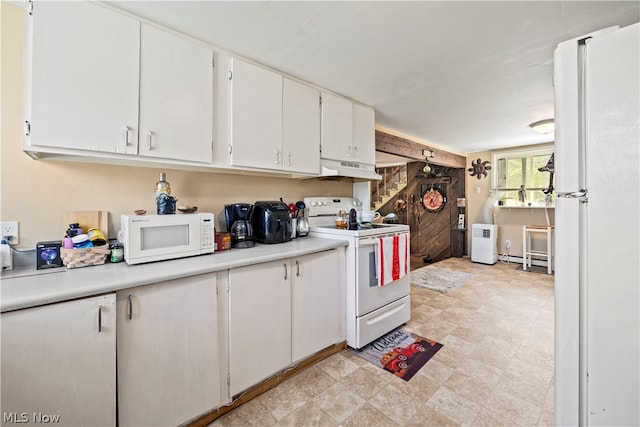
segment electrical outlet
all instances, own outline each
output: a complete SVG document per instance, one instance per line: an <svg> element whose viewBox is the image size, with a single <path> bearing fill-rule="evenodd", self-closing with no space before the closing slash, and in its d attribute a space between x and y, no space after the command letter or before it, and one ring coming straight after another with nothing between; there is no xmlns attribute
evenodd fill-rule
<svg viewBox="0 0 640 427"><path fill-rule="evenodd" d="M12 237L8 240L9 244L14 245L19 243L19 224L16 220L12 222L1 222L0 229L1 233L0 237L4 238L6 236L10 236Z"/></svg>
<svg viewBox="0 0 640 427"><path fill-rule="evenodd" d="M510 240L506 240L505 243L505 247L508 251L511 247L511 242Z"/></svg>

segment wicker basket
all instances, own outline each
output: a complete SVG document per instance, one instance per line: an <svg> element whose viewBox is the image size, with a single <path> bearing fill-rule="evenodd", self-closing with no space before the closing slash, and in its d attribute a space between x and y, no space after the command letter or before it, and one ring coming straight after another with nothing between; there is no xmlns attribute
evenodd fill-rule
<svg viewBox="0 0 640 427"><path fill-rule="evenodd" d="M61 248L61 257L64 265L68 268L76 268L104 264L108 255L110 254L110 249L106 246L99 247L95 247L83 249L69 249Z"/></svg>

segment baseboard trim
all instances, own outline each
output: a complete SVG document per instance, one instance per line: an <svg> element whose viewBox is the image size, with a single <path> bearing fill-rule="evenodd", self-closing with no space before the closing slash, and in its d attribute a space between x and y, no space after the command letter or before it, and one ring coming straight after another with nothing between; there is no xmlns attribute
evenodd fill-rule
<svg viewBox="0 0 640 427"><path fill-rule="evenodd" d="M498 261L509 262L507 263L523 264L523 257L514 256L510 256L505 254L499 254L498 257ZM537 266L543 267L547 267L549 261L537 259L533 259L532 261L532 265Z"/></svg>
<svg viewBox="0 0 640 427"><path fill-rule="evenodd" d="M229 404L202 415L196 419L184 424L190 427L205 427L212 422L221 416L275 387L287 379L294 376L320 361L328 357L345 349L346 347L346 341L332 345L308 358L303 360L246 391L238 396Z"/></svg>

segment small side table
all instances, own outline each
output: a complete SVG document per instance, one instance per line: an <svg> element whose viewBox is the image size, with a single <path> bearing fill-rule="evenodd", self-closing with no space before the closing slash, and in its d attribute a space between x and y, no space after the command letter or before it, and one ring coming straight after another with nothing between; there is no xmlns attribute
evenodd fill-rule
<svg viewBox="0 0 640 427"><path fill-rule="evenodd" d="M523 228L523 270L526 271L527 267L531 267L533 256L547 259L547 266L548 274L552 274L552 243L554 226L544 225L525 225ZM533 233L541 233L545 234L546 240L546 251L536 251L532 249L531 234Z"/></svg>

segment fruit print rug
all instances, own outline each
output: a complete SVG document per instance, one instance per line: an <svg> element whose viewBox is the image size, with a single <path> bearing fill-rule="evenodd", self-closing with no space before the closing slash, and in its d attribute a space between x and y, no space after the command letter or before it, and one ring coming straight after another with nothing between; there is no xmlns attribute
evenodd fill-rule
<svg viewBox="0 0 640 427"><path fill-rule="evenodd" d="M402 328L398 328L390 332L359 350L353 350L356 355L385 370L399 377L408 382L415 374L420 369L438 352L443 345L432 340L411 333Z"/></svg>

